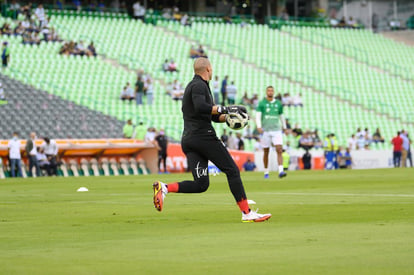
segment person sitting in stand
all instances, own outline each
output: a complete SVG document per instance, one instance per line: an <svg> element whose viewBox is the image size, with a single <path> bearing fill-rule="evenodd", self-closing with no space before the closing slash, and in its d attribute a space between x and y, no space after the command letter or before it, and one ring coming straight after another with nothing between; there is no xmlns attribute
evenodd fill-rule
<svg viewBox="0 0 414 275"><path fill-rule="evenodd" d="M19 22L19 24L15 27L14 32L13 30L14 35L23 35L24 31L25 33L25 28L22 23L23 22Z"/></svg>
<svg viewBox="0 0 414 275"><path fill-rule="evenodd" d="M384 143L384 139L381 134L380 131L380 130L378 127L373 135L372 140L372 141L376 143L380 142L383 143Z"/></svg>
<svg viewBox="0 0 414 275"><path fill-rule="evenodd" d="M303 94L299 93L295 96L294 96L292 100L294 108L295 107L303 107L302 96L302 95Z"/></svg>
<svg viewBox="0 0 414 275"><path fill-rule="evenodd" d="M0 33L3 35L11 35L12 33L12 31L9 24L8 23L4 23L2 27L0 29Z"/></svg>
<svg viewBox="0 0 414 275"><path fill-rule="evenodd" d="M97 55L97 53L93 42L92 42L88 45L87 50L87 54L88 56L92 56L96 57Z"/></svg>
<svg viewBox="0 0 414 275"><path fill-rule="evenodd" d="M299 147L301 147L306 150L310 150L313 146L314 145L313 140L308 131L303 134L303 135L299 140Z"/></svg>
<svg viewBox="0 0 414 275"><path fill-rule="evenodd" d="M134 96L134 90L130 87L130 83L128 82L126 86L123 89L121 93L120 99L123 100L129 100L130 102L135 99Z"/></svg>
<svg viewBox="0 0 414 275"><path fill-rule="evenodd" d="M165 59L164 63L162 65L162 69L164 72L168 72L169 70L169 64L168 59Z"/></svg>
<svg viewBox="0 0 414 275"><path fill-rule="evenodd" d="M178 72L177 66L173 59L171 59L169 64L168 65L168 71L171 72Z"/></svg>

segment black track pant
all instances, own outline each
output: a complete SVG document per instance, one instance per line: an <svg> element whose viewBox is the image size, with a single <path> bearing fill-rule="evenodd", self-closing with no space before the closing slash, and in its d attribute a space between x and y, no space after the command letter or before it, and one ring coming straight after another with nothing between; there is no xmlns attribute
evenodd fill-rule
<svg viewBox="0 0 414 275"><path fill-rule="evenodd" d="M220 140L214 136L193 136L191 137L184 137L182 141L182 148L187 157L189 167L194 177L194 181L185 181L179 182L179 193L199 193L204 192L209 188L208 160L212 161L220 170L226 174L230 189L237 203L246 197L245 191L240 176L239 170L231 156Z"/></svg>

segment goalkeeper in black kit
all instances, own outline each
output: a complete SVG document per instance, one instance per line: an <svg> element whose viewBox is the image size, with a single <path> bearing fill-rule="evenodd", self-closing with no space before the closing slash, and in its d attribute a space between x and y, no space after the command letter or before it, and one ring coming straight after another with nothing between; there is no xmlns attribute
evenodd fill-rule
<svg viewBox="0 0 414 275"><path fill-rule="evenodd" d="M201 193L206 191L209 186L208 161L212 161L220 170L226 174L230 189L242 213L242 222L261 222L269 219L272 214L260 214L250 209L247 201L247 197L244 189L239 170L231 156L225 147L216 135L216 133L211 123L213 121L219 123L225 122L230 116L239 115L247 116L247 112L244 106L225 106L215 105L211 93L209 86L209 82L212 78L213 71L209 60L205 58L197 58L194 63L194 78L187 86L185 90L182 102L182 110L184 122L184 129L181 143L182 149L186 156L194 179L185 181L168 183L168 184L158 181L153 184L153 189L154 193L153 200L155 208L159 211L162 211L165 197L168 193Z"/></svg>

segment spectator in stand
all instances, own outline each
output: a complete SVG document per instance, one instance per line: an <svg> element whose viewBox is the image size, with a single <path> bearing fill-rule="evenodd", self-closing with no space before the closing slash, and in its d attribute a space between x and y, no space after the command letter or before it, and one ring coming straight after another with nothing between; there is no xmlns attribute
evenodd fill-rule
<svg viewBox="0 0 414 275"><path fill-rule="evenodd" d="M279 93L275 96L275 100L276 99L282 102L282 97L281 93Z"/></svg>
<svg viewBox="0 0 414 275"><path fill-rule="evenodd" d="M345 16L343 16L339 22L340 23L336 26L341 27L343 28L347 26Z"/></svg>
<svg viewBox="0 0 414 275"><path fill-rule="evenodd" d="M131 87L129 81L123 89L121 93L120 99L123 100L129 100L131 102L133 99L134 101L134 91Z"/></svg>
<svg viewBox="0 0 414 275"><path fill-rule="evenodd" d="M200 43L197 52L198 50L198 53L199 57L203 57L208 58L208 57L202 45Z"/></svg>
<svg viewBox="0 0 414 275"><path fill-rule="evenodd" d="M8 42L3 42L2 53L1 58L2 56L2 65L3 69L7 68L8 64L10 61L10 50L8 46Z"/></svg>
<svg viewBox="0 0 414 275"><path fill-rule="evenodd" d="M355 136L355 134L352 134L350 138L348 140L348 148L351 150L357 150L358 148L357 144L357 140Z"/></svg>
<svg viewBox="0 0 414 275"><path fill-rule="evenodd" d="M16 20L17 19L20 12L20 8L21 8L20 4L15 1L17 0L13 0L10 5L9 10L10 14L11 12L12 19Z"/></svg>
<svg viewBox="0 0 414 275"><path fill-rule="evenodd" d="M142 121L140 121L136 127L135 130L134 134L135 134L135 139L143 141L145 140L146 131L147 131L146 127ZM134 137L134 135L132 136Z"/></svg>
<svg viewBox="0 0 414 275"><path fill-rule="evenodd" d="M292 106L292 99L289 93L285 93L282 98L282 105L285 106L289 107Z"/></svg>
<svg viewBox="0 0 414 275"><path fill-rule="evenodd" d="M309 131L306 131L299 140L299 147L300 147L306 150L310 150L313 146L313 140L311 136Z"/></svg>
<svg viewBox="0 0 414 275"><path fill-rule="evenodd" d="M290 121L287 117L286 120L286 124L285 135L289 135L292 134L292 130L291 126Z"/></svg>
<svg viewBox="0 0 414 275"><path fill-rule="evenodd" d="M145 84L145 91L147 99L147 105L152 105L153 101L153 88L152 79L149 77L148 77Z"/></svg>
<svg viewBox="0 0 414 275"><path fill-rule="evenodd" d="M393 144L393 160L394 166L395 168L400 167L401 161L402 149L403 141L401 137L400 138L401 133L402 132L398 131L396 136L391 140L391 144Z"/></svg>
<svg viewBox="0 0 414 275"><path fill-rule="evenodd" d="M236 133L236 138L237 150L244 150L244 141L242 136L241 133L237 132L239 133Z"/></svg>
<svg viewBox="0 0 414 275"><path fill-rule="evenodd" d="M227 86L228 76L226 75L221 84L221 89L222 101L221 105L226 105L227 97Z"/></svg>
<svg viewBox="0 0 414 275"><path fill-rule="evenodd" d="M243 171L256 171L257 169L257 168L254 162L252 162L250 157L248 157L246 162L243 165Z"/></svg>
<svg viewBox="0 0 414 275"><path fill-rule="evenodd" d="M168 65L168 71L171 72L178 72L177 66L174 60L172 59L171 59Z"/></svg>
<svg viewBox="0 0 414 275"><path fill-rule="evenodd" d="M219 77L217 76L215 76L213 83L213 88L214 102L215 104L219 104L220 87Z"/></svg>
<svg viewBox="0 0 414 275"><path fill-rule="evenodd" d="M281 20L285 20L285 21L289 20L289 15L286 8L283 8L280 14L279 13L279 17Z"/></svg>
<svg viewBox="0 0 414 275"><path fill-rule="evenodd" d="M36 8L34 13L36 17L39 22L39 27L40 29L44 26L46 19L45 11L42 4L39 4L37 8Z"/></svg>
<svg viewBox="0 0 414 275"><path fill-rule="evenodd" d="M180 21L181 17L181 15L178 7L176 6L174 6L173 9L173 14L172 16L175 21Z"/></svg>
<svg viewBox="0 0 414 275"><path fill-rule="evenodd" d="M31 43L32 45L37 44L35 45L40 45L41 39L39 37L39 33L37 32L32 32L32 43Z"/></svg>
<svg viewBox="0 0 414 275"><path fill-rule="evenodd" d="M172 18L172 9L170 8L164 8L162 11L162 17L167 20L173 19Z"/></svg>
<svg viewBox="0 0 414 275"><path fill-rule="evenodd" d="M22 177L21 158L21 151L20 153L21 142L16 131L13 134L13 138L8 142L9 156L11 173L11 177L15 177L16 175L15 171L17 165L17 175L18 177Z"/></svg>
<svg viewBox="0 0 414 275"><path fill-rule="evenodd" d="M362 131L361 128L358 127L356 131L356 136L358 139L361 135L365 137L365 131Z"/></svg>
<svg viewBox="0 0 414 275"><path fill-rule="evenodd" d="M82 56L86 54L86 49L82 40L80 42L76 44L75 49L75 54L81 55Z"/></svg>
<svg viewBox="0 0 414 275"><path fill-rule="evenodd" d="M296 123L292 131L292 132L296 132L297 134L301 136L303 132L299 124L297 123Z"/></svg>
<svg viewBox="0 0 414 275"><path fill-rule="evenodd" d="M340 169L347 169L351 168L351 164L352 164L350 152L349 147L348 149L347 147L345 152L343 147L339 147L338 156L338 165Z"/></svg>
<svg viewBox="0 0 414 275"><path fill-rule="evenodd" d="M21 21L22 27L26 30L28 30L31 26L30 21L25 19L26 20Z"/></svg>
<svg viewBox="0 0 414 275"><path fill-rule="evenodd" d="M172 99L178 101L178 100L182 100L184 94L184 90L180 83L179 83L177 79L173 82L171 94Z"/></svg>
<svg viewBox="0 0 414 275"><path fill-rule="evenodd" d="M357 149L360 150L364 149L366 144L367 144L366 139L364 134L360 134L358 137L357 142Z"/></svg>
<svg viewBox="0 0 414 275"><path fill-rule="evenodd" d="M137 80L135 86L135 95L136 103L137 105L141 105L143 104L144 88L144 84L145 84L142 79L142 76L138 75Z"/></svg>
<svg viewBox="0 0 414 275"><path fill-rule="evenodd" d="M137 1L133 6L133 15L134 19L140 20L144 21L145 17L145 15L146 11L144 5L143 7L139 1Z"/></svg>
<svg viewBox="0 0 414 275"><path fill-rule="evenodd" d="M165 60L162 66L162 70L165 72L168 72L169 70L169 64L168 59L165 59Z"/></svg>
<svg viewBox="0 0 414 275"><path fill-rule="evenodd" d="M258 95L256 92L250 100L251 102L251 108L255 110L257 108L259 100Z"/></svg>
<svg viewBox="0 0 414 275"><path fill-rule="evenodd" d="M237 88L234 83L234 81L232 81L230 85L228 85L226 90L227 92L227 96L228 104L231 105L235 104L236 100L237 92Z"/></svg>
<svg viewBox="0 0 414 275"><path fill-rule="evenodd" d="M384 139L381 134L380 131L380 130L378 127L373 135L372 141L376 143L380 142L383 143L384 143Z"/></svg>
<svg viewBox="0 0 414 275"><path fill-rule="evenodd" d="M407 159L408 151L410 146L408 137L406 136L408 135L406 131L404 130L402 130L400 136L403 142L402 144L401 157L402 163L402 167L405 168L407 167Z"/></svg>
<svg viewBox="0 0 414 275"><path fill-rule="evenodd" d="M323 148L323 144L322 141L319 136L318 131L316 128L313 133L311 135L313 143L315 149Z"/></svg>
<svg viewBox="0 0 414 275"><path fill-rule="evenodd" d="M292 102L294 107L303 107L302 96L302 95L303 94L299 93L297 95L293 97Z"/></svg>
<svg viewBox="0 0 414 275"><path fill-rule="evenodd" d="M59 51L59 54L62 55L66 55L66 56L70 55L69 43L64 43L61 47Z"/></svg>
<svg viewBox="0 0 414 275"><path fill-rule="evenodd" d="M120 95L120 99L124 101L124 100L128 100L130 99L127 92L127 88L125 85L122 90Z"/></svg>
<svg viewBox="0 0 414 275"><path fill-rule="evenodd" d="M87 54L88 56L92 56L96 57L97 55L96 49L95 48L93 40L88 46L87 49ZM53 39L55 39L54 37Z"/></svg>
<svg viewBox="0 0 414 275"><path fill-rule="evenodd" d="M0 100L6 100L6 98L4 90L2 86L2 84L0 81Z"/></svg>
<svg viewBox="0 0 414 275"><path fill-rule="evenodd" d="M183 14L180 20L181 25L184 26L191 26L191 22L190 22L188 14L184 13L186 14Z"/></svg>
<svg viewBox="0 0 414 275"><path fill-rule="evenodd" d="M352 28L356 28L357 26L357 21L355 20L354 19L352 16L350 16L348 22L347 20L347 25Z"/></svg>
<svg viewBox="0 0 414 275"><path fill-rule="evenodd" d="M32 171L33 167L37 168L36 169L36 176L40 177L40 169L36 156L37 152L37 148L35 142L36 138L36 134L37 133L33 132L30 134L30 138L26 141L26 155L28 156L29 160L29 171L28 175L31 177L33 176Z"/></svg>
<svg viewBox="0 0 414 275"><path fill-rule="evenodd" d="M123 130L123 137L129 139L133 138L134 134L134 126L131 119L128 119L126 124L124 125Z"/></svg>
<svg viewBox="0 0 414 275"><path fill-rule="evenodd" d="M228 147L228 143L229 137L227 134L226 128L225 130L224 128L222 136L220 138L223 143L225 146L226 147Z"/></svg>
<svg viewBox="0 0 414 275"><path fill-rule="evenodd" d="M311 163L312 157L310 153L309 154L309 149L305 149L305 152L303 156L302 155L302 160L304 167L305 170L310 170L311 168Z"/></svg>
<svg viewBox="0 0 414 275"><path fill-rule="evenodd" d="M3 35L9 35L9 37L12 33L12 29L11 29L9 24L8 23L4 23L0 30L0 33Z"/></svg>
<svg viewBox="0 0 414 275"><path fill-rule="evenodd" d="M161 161L163 164L163 172L168 174L166 162L167 158L167 154L168 140L166 136L165 135L164 129L160 129L159 133L155 138L156 143L157 141L158 155L158 163L159 173L161 173Z"/></svg>
<svg viewBox="0 0 414 275"><path fill-rule="evenodd" d="M42 149L47 158L47 159L49 163L49 169L48 174L49 176L53 175L57 176L58 161L57 156L58 158L58 147L56 141L47 137L44 137L44 142L42 145Z"/></svg>
<svg viewBox="0 0 414 275"><path fill-rule="evenodd" d="M194 43L192 43L190 50L189 56L191 57L189 58L194 58L192 59L200 57L199 53L196 47L196 44Z"/></svg>
<svg viewBox="0 0 414 275"><path fill-rule="evenodd" d="M241 99L240 104L246 106L251 106L251 102L248 96L247 91L245 91Z"/></svg>
<svg viewBox="0 0 414 275"><path fill-rule="evenodd" d="M156 146L156 140L155 142L156 133L156 129L153 127L149 127L146 134L144 138L144 141L147 143L152 144Z"/></svg>
<svg viewBox="0 0 414 275"><path fill-rule="evenodd" d="M52 40L50 36L50 31L48 27L44 27L41 31L41 32L43 35L43 40L46 42L48 42Z"/></svg>
<svg viewBox="0 0 414 275"><path fill-rule="evenodd" d="M21 11L23 15L24 15L26 20L30 20L31 19L32 9L32 4L30 1L29 3L21 8Z"/></svg>

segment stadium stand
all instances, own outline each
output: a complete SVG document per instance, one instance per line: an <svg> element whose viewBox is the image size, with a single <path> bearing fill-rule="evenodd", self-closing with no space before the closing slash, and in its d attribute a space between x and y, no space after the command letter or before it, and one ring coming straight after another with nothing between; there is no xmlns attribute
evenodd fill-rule
<svg viewBox="0 0 414 275"><path fill-rule="evenodd" d="M239 88L238 102L245 90L251 96L257 92L261 98L265 86L272 84L282 93L296 94L300 92L303 96L304 108L285 108L292 124L299 123L303 129L319 128L321 135L334 131L343 145L350 134L358 127L380 128L386 138L391 137L395 131L395 126L413 131L413 113L409 104L412 100L413 82L385 71L376 70L371 66L382 67L380 59L364 63L359 60L360 53L356 50L345 52L336 51L332 47L302 38L296 34L297 27L283 27L282 31L271 29L264 25L250 25L243 28L239 25L205 22L193 23L191 28L169 21L157 22L156 26L121 17L80 17L57 15L50 21L64 40L94 42L99 55L96 59L79 57L62 57L57 55L59 44L50 43L32 47L21 45L19 38L10 38L14 57L11 68L6 73L11 77L75 103L121 120L133 118L134 122L143 121L148 125L166 129L167 133L176 140L180 139L182 122L179 102L174 102L166 93L166 84L176 79L185 84L192 76L192 60L187 56L193 43L204 45L215 69L214 74L220 76L229 75ZM120 101L118 95L125 82L135 83L137 70L143 70L154 79L154 104L138 106ZM180 73L164 73L160 67L165 58L173 58L178 65ZM352 30L331 30L335 32L357 33L358 38L366 31ZM321 37L322 33L331 29L313 28L314 36ZM395 52L403 61L406 50ZM217 124L217 129L219 136L225 126ZM373 45L379 43L377 38L372 38ZM360 47L371 47L368 41ZM378 145L389 149L389 144ZM248 144L247 149L252 149L253 145ZM300 27L307 30L311 28Z"/></svg>

